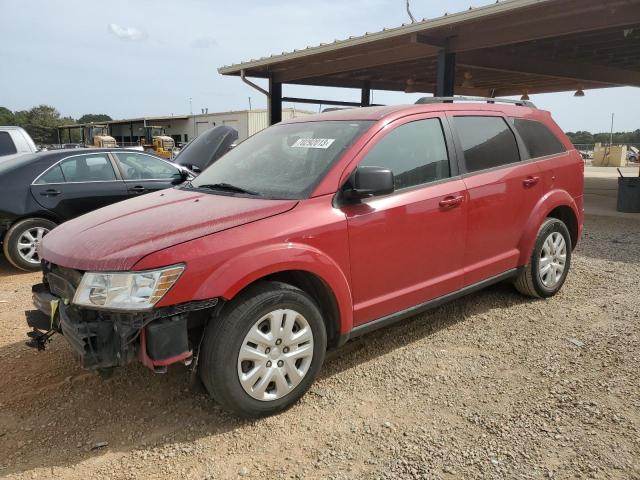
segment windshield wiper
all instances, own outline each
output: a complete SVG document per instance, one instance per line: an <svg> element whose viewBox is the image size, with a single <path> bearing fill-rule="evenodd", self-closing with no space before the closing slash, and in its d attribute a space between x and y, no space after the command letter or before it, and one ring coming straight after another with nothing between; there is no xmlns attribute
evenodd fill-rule
<svg viewBox="0 0 640 480"><path fill-rule="evenodd" d="M226 191L247 194L255 196L262 196L260 193L240 187L227 183L217 183L215 184L206 184L195 186L192 188Z"/></svg>

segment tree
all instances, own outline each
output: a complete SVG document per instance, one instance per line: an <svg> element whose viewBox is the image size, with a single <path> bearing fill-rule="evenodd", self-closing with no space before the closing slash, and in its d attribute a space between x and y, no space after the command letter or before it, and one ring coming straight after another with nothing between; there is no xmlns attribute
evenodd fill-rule
<svg viewBox="0 0 640 480"><path fill-rule="evenodd" d="M26 124L22 125L27 131L33 139L36 144L50 144L57 143L57 127L63 124L64 122L59 113L55 108L47 105L40 105L28 111L26 115Z"/></svg>
<svg viewBox="0 0 640 480"><path fill-rule="evenodd" d="M5 107L0 107L0 125L8 126L12 126L15 125L15 117L12 111L8 109Z"/></svg>
<svg viewBox="0 0 640 480"><path fill-rule="evenodd" d="M81 124L88 123L103 122L112 120L111 116L104 114L83 114L76 122Z"/></svg>

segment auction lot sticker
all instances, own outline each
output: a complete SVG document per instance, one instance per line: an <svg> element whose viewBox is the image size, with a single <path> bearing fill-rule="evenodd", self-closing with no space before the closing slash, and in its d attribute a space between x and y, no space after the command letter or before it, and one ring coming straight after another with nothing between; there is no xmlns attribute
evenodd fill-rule
<svg viewBox="0 0 640 480"><path fill-rule="evenodd" d="M300 138L291 146L294 148L307 148L326 149L330 147L335 140L336 139L304 138Z"/></svg>

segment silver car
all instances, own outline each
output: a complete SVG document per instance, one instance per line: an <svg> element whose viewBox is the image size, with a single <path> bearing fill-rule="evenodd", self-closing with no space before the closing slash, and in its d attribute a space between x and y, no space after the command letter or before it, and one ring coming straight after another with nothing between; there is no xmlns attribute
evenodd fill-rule
<svg viewBox="0 0 640 480"><path fill-rule="evenodd" d="M38 150L34 142L28 133L23 128L15 126L0 126L0 157L11 155L29 153L33 153Z"/></svg>

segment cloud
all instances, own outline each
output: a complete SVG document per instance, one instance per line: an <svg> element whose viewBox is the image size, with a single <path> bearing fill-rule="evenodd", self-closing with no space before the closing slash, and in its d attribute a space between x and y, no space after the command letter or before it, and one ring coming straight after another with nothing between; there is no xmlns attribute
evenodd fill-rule
<svg viewBox="0 0 640 480"><path fill-rule="evenodd" d="M147 34L144 32L134 27L125 27L118 25L114 23L110 23L108 27L109 32L113 34L122 40L127 41L141 41L147 39Z"/></svg>
<svg viewBox="0 0 640 480"><path fill-rule="evenodd" d="M204 37L199 37L192 41L190 44L192 48L207 49L217 46L217 41L212 37L206 36L202 36Z"/></svg>

